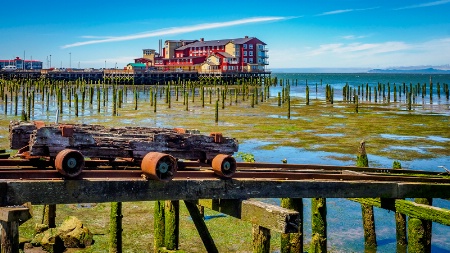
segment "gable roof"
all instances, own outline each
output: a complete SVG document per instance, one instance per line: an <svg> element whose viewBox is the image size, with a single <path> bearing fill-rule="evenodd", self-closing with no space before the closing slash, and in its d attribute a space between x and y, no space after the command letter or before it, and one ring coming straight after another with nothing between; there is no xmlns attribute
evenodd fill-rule
<svg viewBox="0 0 450 253"><path fill-rule="evenodd" d="M196 41L192 43L190 43L184 46L182 46L176 49L177 50L182 50L193 47L215 46L223 46L230 42L232 42L235 44L243 44L253 39L257 39L254 37L249 37L245 38L227 39L216 40L204 41ZM262 44L266 45L266 44L261 41Z"/></svg>

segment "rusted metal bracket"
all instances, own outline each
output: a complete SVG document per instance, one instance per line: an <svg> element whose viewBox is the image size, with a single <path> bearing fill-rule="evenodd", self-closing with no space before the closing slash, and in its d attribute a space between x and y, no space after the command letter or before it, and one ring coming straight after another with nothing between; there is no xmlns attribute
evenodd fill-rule
<svg viewBox="0 0 450 253"><path fill-rule="evenodd" d="M223 141L223 137L222 133L218 132L212 132L209 134L211 135L209 136L214 138L214 142L217 143L222 143Z"/></svg>

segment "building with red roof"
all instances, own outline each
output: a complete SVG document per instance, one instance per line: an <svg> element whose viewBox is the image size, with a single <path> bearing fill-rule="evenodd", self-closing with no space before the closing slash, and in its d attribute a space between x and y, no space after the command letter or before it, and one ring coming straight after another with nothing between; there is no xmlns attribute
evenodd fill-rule
<svg viewBox="0 0 450 253"><path fill-rule="evenodd" d="M150 49L144 49L142 58L135 59L136 63L144 63L159 70L168 71L197 71L202 73L213 72L265 72L268 64L268 51L264 42L254 37L245 36L244 38L214 40L206 41L202 38L199 40L166 40L163 48L160 42L160 53L156 53L156 50Z"/></svg>
<svg viewBox="0 0 450 253"><path fill-rule="evenodd" d="M34 60L24 60L18 57L14 58L16 59L6 60L0 60L0 69L2 69L6 67L7 66L14 66L18 69L20 70L25 69L25 70L34 69L41 69L43 68L43 64L42 61Z"/></svg>

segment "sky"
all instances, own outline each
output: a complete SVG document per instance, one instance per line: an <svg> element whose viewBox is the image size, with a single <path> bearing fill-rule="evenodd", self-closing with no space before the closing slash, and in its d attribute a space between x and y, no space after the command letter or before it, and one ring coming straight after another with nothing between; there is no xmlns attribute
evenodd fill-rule
<svg viewBox="0 0 450 253"><path fill-rule="evenodd" d="M191 1L115 1L89 1L85 0L71 1L2 1L0 12L0 59L11 59L17 57L42 61L44 68L50 67L95 68L122 68L142 55L142 49L158 49L158 40L190 40L203 38L208 40L241 38L245 36L255 37L267 44L269 59L269 69L284 68L388 68L400 66L441 66L450 70L450 0L367 1L363 0L332 0L302 1L298 0L284 1L246 0L237 2Z"/></svg>

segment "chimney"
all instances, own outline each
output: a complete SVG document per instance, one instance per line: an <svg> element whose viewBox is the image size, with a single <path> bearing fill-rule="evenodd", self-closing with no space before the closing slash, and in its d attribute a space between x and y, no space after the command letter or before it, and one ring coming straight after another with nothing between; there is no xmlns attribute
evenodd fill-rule
<svg viewBox="0 0 450 253"><path fill-rule="evenodd" d="M200 41L203 42L204 40L204 38L200 38Z"/></svg>
<svg viewBox="0 0 450 253"><path fill-rule="evenodd" d="M245 36L246 40L248 37L249 36Z"/></svg>

